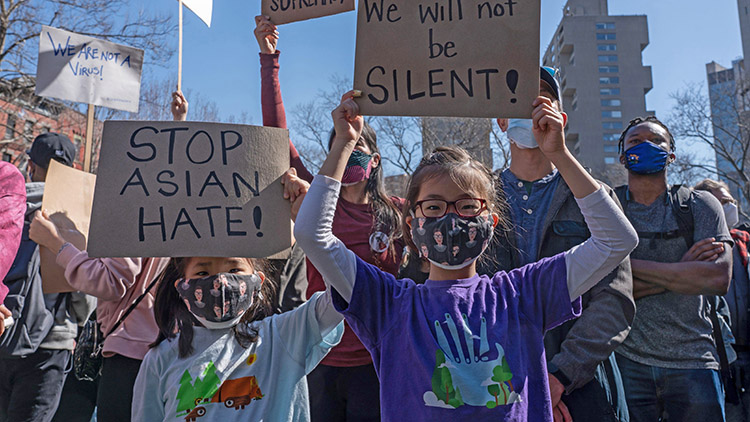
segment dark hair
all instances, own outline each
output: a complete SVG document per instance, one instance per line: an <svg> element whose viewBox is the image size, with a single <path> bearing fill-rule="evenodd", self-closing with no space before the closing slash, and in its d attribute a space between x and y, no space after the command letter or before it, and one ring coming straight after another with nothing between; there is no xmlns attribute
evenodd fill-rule
<svg viewBox="0 0 750 422"><path fill-rule="evenodd" d="M154 305L154 314L159 331L157 339L149 346L152 348L157 347L162 341L178 337L178 349L180 358L188 357L194 352L193 343L193 325L201 325L188 310L174 285L175 281L185 276L185 269L190 258L171 258L167 267L161 274ZM253 304L243 315L238 324L231 329L235 338L242 347L247 348L258 339L258 331L250 323L266 318L274 313L273 299L276 292L276 287L273 281L266 279L261 285L262 300L259 295L254 299ZM261 259L253 259L248 258L255 271L266 272L267 262Z"/></svg>
<svg viewBox="0 0 750 422"><path fill-rule="evenodd" d="M676 146L674 138L669 129L664 123L654 116L648 116L644 118L640 117L635 118L630 121L628 126L621 134L619 139L618 148L620 154L624 153L625 138L627 134L632 128L641 124L648 123L653 123L661 127L666 131L669 138L670 147L672 152L676 151Z"/></svg>
<svg viewBox="0 0 750 422"><path fill-rule="evenodd" d="M414 243L406 219L417 202L422 185L429 180L442 175L449 175L454 183L467 192L474 192L487 201L488 212L498 213L502 227L509 226L507 204L503 198L498 195L500 180L483 164L477 160L473 159L467 151L459 147L451 146L442 146L434 149L432 153L423 158L409 180L402 217L402 227L404 239L411 250L418 251L419 249Z"/></svg>
<svg viewBox="0 0 750 422"><path fill-rule="evenodd" d="M385 190L385 186L383 172L383 164L382 159L380 165L373 168L365 188L368 198L372 201L373 217L373 233L379 231L384 233L388 236L389 254L392 257L395 253L395 240L401 237L400 224L401 213L399 208L392 200ZM365 121L361 136L365 142L373 155L374 153L381 154L377 145L377 136L375 130ZM335 131L332 130L329 137L329 151L335 136ZM378 254L373 253L373 257L376 263L379 263Z"/></svg>

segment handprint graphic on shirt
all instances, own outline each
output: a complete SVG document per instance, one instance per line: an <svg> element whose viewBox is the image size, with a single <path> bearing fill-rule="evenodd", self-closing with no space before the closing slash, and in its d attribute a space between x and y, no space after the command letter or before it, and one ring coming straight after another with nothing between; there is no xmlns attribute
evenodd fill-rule
<svg viewBox="0 0 750 422"><path fill-rule="evenodd" d="M444 321L434 321L439 348L436 352L436 363L432 378L432 391L425 392L423 396L425 405L451 409L466 405L492 408L521 401L520 396L514 389L512 382L513 374L505 357L504 350L500 344L495 343L495 350L491 350L487 337L486 319L481 317L480 336L474 335L469 326L468 317L462 313L462 320L459 324L468 350L464 350L461 344L459 330L451 315L446 313ZM446 328L457 350L457 354L453 353L446 335Z"/></svg>

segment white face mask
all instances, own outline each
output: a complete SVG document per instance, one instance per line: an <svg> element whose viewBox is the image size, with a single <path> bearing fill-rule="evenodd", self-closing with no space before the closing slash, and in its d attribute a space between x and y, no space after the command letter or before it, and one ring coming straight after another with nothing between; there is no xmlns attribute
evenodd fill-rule
<svg viewBox="0 0 750 422"><path fill-rule="evenodd" d="M533 121L530 119L509 119L509 123L507 131L507 134L511 141L517 146L522 149L529 149L538 148L538 144L532 132Z"/></svg>
<svg viewBox="0 0 750 422"><path fill-rule="evenodd" d="M727 203L723 205L723 208L727 225L730 229L735 227L739 222L738 208L736 204L732 203Z"/></svg>

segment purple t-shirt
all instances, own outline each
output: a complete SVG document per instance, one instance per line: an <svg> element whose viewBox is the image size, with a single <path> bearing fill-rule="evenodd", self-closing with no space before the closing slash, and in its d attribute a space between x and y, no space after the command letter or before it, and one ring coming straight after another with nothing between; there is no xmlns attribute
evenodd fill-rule
<svg viewBox="0 0 750 422"><path fill-rule="evenodd" d="M509 272L499 272L492 278L478 275L465 280L431 281L419 286L409 279L399 280L358 258L356 280L349 304L334 291L334 303L371 354L380 380L381 415L384 421L486 420L499 421L553 421L542 335L546 331L581 314L580 298L571 303L567 285L564 253Z"/></svg>

